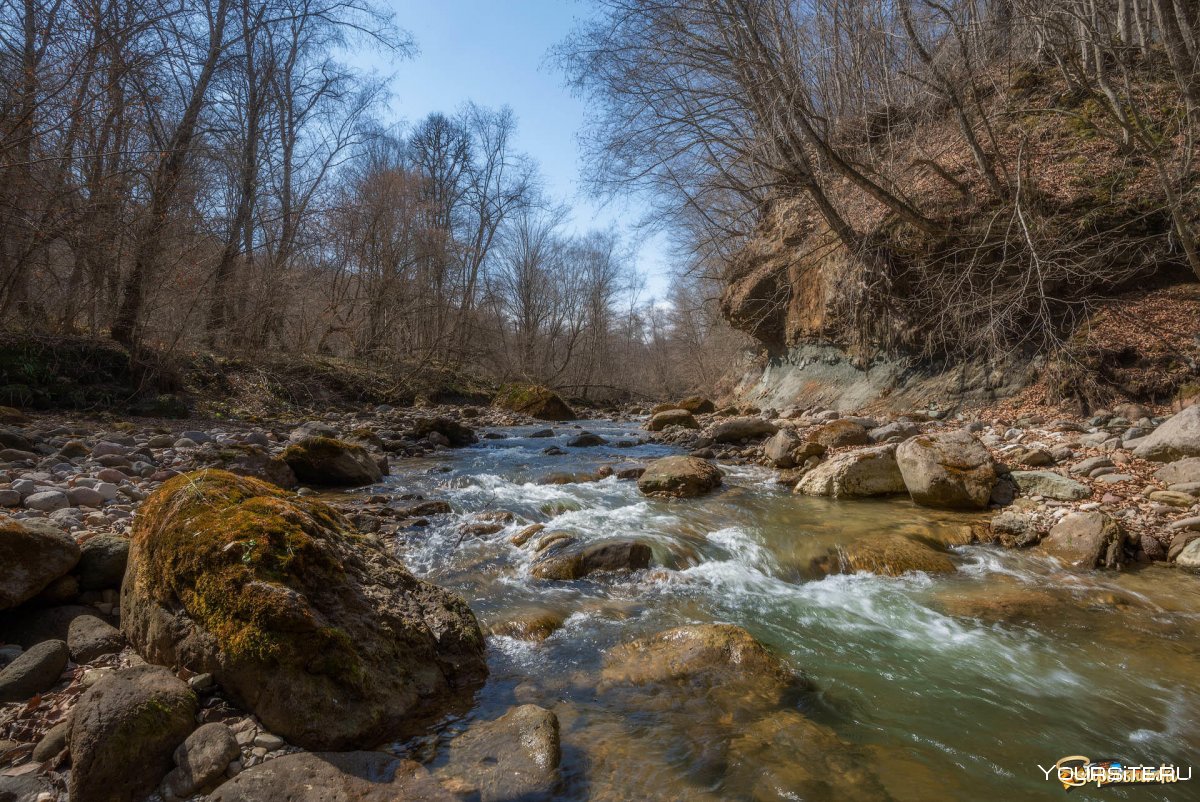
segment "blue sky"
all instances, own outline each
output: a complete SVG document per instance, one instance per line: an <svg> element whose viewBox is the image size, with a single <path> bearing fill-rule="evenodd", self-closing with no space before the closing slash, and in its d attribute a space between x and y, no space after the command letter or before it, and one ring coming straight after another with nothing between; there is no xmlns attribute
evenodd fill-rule
<svg viewBox="0 0 1200 802"><path fill-rule="evenodd" d="M452 112L469 100L490 107L511 106L518 120L517 146L539 162L548 194L574 208L571 226L576 232L614 224L626 231L640 218L643 208L636 200L617 201L603 206L587 198L580 180L580 152L576 138L584 122L584 105L565 88L562 76L548 60L548 51L566 37L578 20L590 13L586 3L569 0L378 0L394 12L396 24L411 33L419 50L415 58L395 61L377 54L362 54L354 59L384 75L392 75L390 111L393 121L416 122L432 111ZM664 296L669 261L665 239L661 234L641 243L635 260L648 285L642 299Z"/></svg>

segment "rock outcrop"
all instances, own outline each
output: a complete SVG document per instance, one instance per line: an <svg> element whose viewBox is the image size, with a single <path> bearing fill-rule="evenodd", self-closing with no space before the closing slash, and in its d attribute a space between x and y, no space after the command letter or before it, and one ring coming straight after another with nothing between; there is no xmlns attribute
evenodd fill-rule
<svg viewBox="0 0 1200 802"><path fill-rule="evenodd" d="M149 661L212 674L230 696L255 713L269 729L306 748L350 748L374 745L462 701L486 674L482 635L471 611L460 598L413 576L382 545L354 531L344 517L322 503L295 497L258 480L207 470L170 479L145 504L134 526L129 568L122 590L122 629L133 646Z"/></svg>
<svg viewBox="0 0 1200 802"><path fill-rule="evenodd" d="M536 705L526 704L512 709L496 720L475 724L450 742L446 764L438 769L438 775L451 778L459 793L484 802L551 799L560 781L558 769L561 758L558 720L554 713Z"/></svg>
<svg viewBox="0 0 1200 802"><path fill-rule="evenodd" d="M829 573L850 573L862 571L885 576L897 576L916 571L930 573L953 573L956 569L954 564L945 553L938 551L923 543L900 534L890 533L863 537L836 549L818 567Z"/></svg>

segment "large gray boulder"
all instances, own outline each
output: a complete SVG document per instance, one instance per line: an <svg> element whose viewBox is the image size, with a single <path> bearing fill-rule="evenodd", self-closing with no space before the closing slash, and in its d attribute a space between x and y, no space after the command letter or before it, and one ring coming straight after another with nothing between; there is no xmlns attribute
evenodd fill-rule
<svg viewBox="0 0 1200 802"><path fill-rule="evenodd" d="M803 476L795 488L795 492L807 495L850 498L885 495L905 492L906 487L895 457L896 445L884 445L876 447L841 453L814 468Z"/></svg>
<svg viewBox="0 0 1200 802"><path fill-rule="evenodd" d="M224 780L226 771L231 762L241 756L240 748L230 727L222 723L213 722L202 725L189 735L174 753L175 768L168 773L163 782L163 788L171 797L185 799L196 793L210 790Z"/></svg>
<svg viewBox="0 0 1200 802"><path fill-rule="evenodd" d="M758 417L741 417L720 422L706 431L707 436L715 443L735 443L745 440L758 440L774 434L778 429L777 425Z"/></svg>
<svg viewBox="0 0 1200 802"><path fill-rule="evenodd" d="M1069 501L1087 499L1092 493L1091 488L1087 485L1052 471L1028 471L1014 470L1010 474L1020 493L1027 496L1039 496L1056 500Z"/></svg>
<svg viewBox="0 0 1200 802"><path fill-rule="evenodd" d="M1081 570L1090 570L1096 568L1118 568L1123 564L1126 535L1118 521L1107 514L1095 511L1069 513L1053 527L1037 548L1039 552L1055 558L1068 567Z"/></svg>
<svg viewBox="0 0 1200 802"><path fill-rule="evenodd" d="M967 430L957 430L942 433L917 435L897 446L896 459L906 487L914 501L923 506L951 509L986 509L998 477L994 463L987 449Z"/></svg>
<svg viewBox="0 0 1200 802"><path fill-rule="evenodd" d="M373 746L416 729L468 700L486 674L483 637L472 611L461 598L413 576L385 545L359 534L343 516L320 502L295 496L259 480L208 469L176 477L163 484L143 505L133 527L129 567L121 594L122 628L131 645L149 661L211 674L236 702L255 713L268 729L307 749L348 749Z"/></svg>
<svg viewBox="0 0 1200 802"><path fill-rule="evenodd" d="M1151 461L1168 462L1190 457L1200 457L1200 404L1194 404L1171 417L1139 442L1133 452L1135 456Z"/></svg>
<svg viewBox="0 0 1200 802"><path fill-rule="evenodd" d="M318 753L304 752L282 756L243 771L231 780L219 786L208 798L208 802L352 802L398 802L405 800L424 802L459 802L460 798L447 792L420 764L381 752L359 751Z"/></svg>
<svg viewBox="0 0 1200 802"><path fill-rule="evenodd" d="M793 430L784 428L775 433L763 446L764 455L774 467L782 469L792 468L797 464L794 454L795 450L801 446L803 441Z"/></svg>
<svg viewBox="0 0 1200 802"><path fill-rule="evenodd" d="M95 615L80 615L72 620L69 627L67 642L72 659L77 663L88 663L102 656L118 652L125 646L125 639L120 630Z"/></svg>
<svg viewBox="0 0 1200 802"><path fill-rule="evenodd" d="M120 535L105 533L92 538L84 542L81 547L81 556L75 572L78 577L80 590L91 590L119 589L128 561L129 539Z"/></svg>
<svg viewBox="0 0 1200 802"><path fill-rule="evenodd" d="M1200 457L1192 457L1179 460L1166 464L1155 472L1154 477L1168 485L1187 484L1200 482Z"/></svg>
<svg viewBox="0 0 1200 802"><path fill-rule="evenodd" d="M53 687L58 681L68 662L69 654L67 644L60 640L51 640L40 643L24 652L0 672L0 703L23 702Z"/></svg>
<svg viewBox="0 0 1200 802"><path fill-rule="evenodd" d="M719 486L722 481L721 472L715 465L701 458L688 456L672 456L658 459L651 462L638 480L638 488L644 495L683 498L700 496L709 492Z"/></svg>
<svg viewBox="0 0 1200 802"><path fill-rule="evenodd" d="M49 523L35 519L20 521L0 517L0 610L13 607L32 598L52 582L68 573L80 560L80 549L72 537Z"/></svg>
<svg viewBox="0 0 1200 802"><path fill-rule="evenodd" d="M197 703L194 693L168 669L162 666L142 665L108 673L80 697L73 714L69 744L72 761L69 789L71 802L131 802L144 799L172 768L172 755L193 729Z"/></svg>
<svg viewBox="0 0 1200 802"><path fill-rule="evenodd" d="M551 799L560 781L558 769L561 757L558 720L554 713L536 705L526 704L510 710L498 719L473 725L449 743L447 763L438 770L438 775L452 778L458 791L482 802L506 802L510 800L524 800Z"/></svg>

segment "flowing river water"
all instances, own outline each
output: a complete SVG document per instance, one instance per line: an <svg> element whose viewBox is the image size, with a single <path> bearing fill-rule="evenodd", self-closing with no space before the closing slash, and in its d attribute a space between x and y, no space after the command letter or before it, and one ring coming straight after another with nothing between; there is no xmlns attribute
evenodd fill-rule
<svg viewBox="0 0 1200 802"><path fill-rule="evenodd" d="M605 694L599 676L606 648L686 623L731 623L745 628L816 685L795 707L865 754L890 797L899 800L970 800L1063 799L1064 789L1038 769L1070 754L1130 763L1191 765L1200 755L1200 579L1157 565L1119 573L1071 574L1032 554L986 546L954 546L955 574L933 576L824 575L812 568L814 558L864 533L899 532L934 542L949 542L972 517L918 508L906 500L836 501L794 496L762 468L724 465L725 486L708 497L686 500L646 499L631 480L545 485L537 478L678 453L673 447L651 444L617 447L640 437L636 425L589 420L581 424L611 444L589 448L565 447L576 427L557 425L555 438L529 438L536 426L499 430L508 437L414 461L391 479L396 491L449 500L456 513L405 533L399 553L415 573L463 594L484 625L546 613L566 619L545 642L489 637L490 677L470 716L491 719L516 704L535 703L555 711L561 721L564 799L812 799L789 787L789 778L813 771L803 754L782 746L742 759L739 772L722 771L720 756L739 726L714 715L703 700ZM532 521L587 541L630 537L652 545L655 560L647 571L557 583L529 577L533 549L510 545L511 535ZM1073 789L1068 799L1200 800L1199 779L1177 785ZM493 536L462 539L458 525L473 512L501 509L514 513L518 520ZM436 741L411 746L437 761ZM553 444L568 452L560 457L542 453ZM452 721L443 737L464 724Z"/></svg>

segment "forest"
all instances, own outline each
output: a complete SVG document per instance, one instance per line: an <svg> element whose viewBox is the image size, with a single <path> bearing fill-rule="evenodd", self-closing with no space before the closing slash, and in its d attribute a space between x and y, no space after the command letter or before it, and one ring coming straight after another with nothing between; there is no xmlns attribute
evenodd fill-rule
<svg viewBox="0 0 1200 802"><path fill-rule="evenodd" d="M113 0L5 0L0 15L0 314L6 329L55 334L89 334L172 353L196 348L243 355L274 353L335 355L385 364L460 366L497 380L522 378L589 394L677 392L719 378L721 358L708 346L737 339L719 324L712 292L681 278L665 300L646 297L630 259L630 244L611 229L569 234L564 225L570 209L543 189L536 159L513 146L517 122L510 110L468 103L405 125L383 121L385 99L400 88L342 63L349 48L373 48L398 63L414 51L412 39L386 11L356 0L235 0L148 2Z"/></svg>

